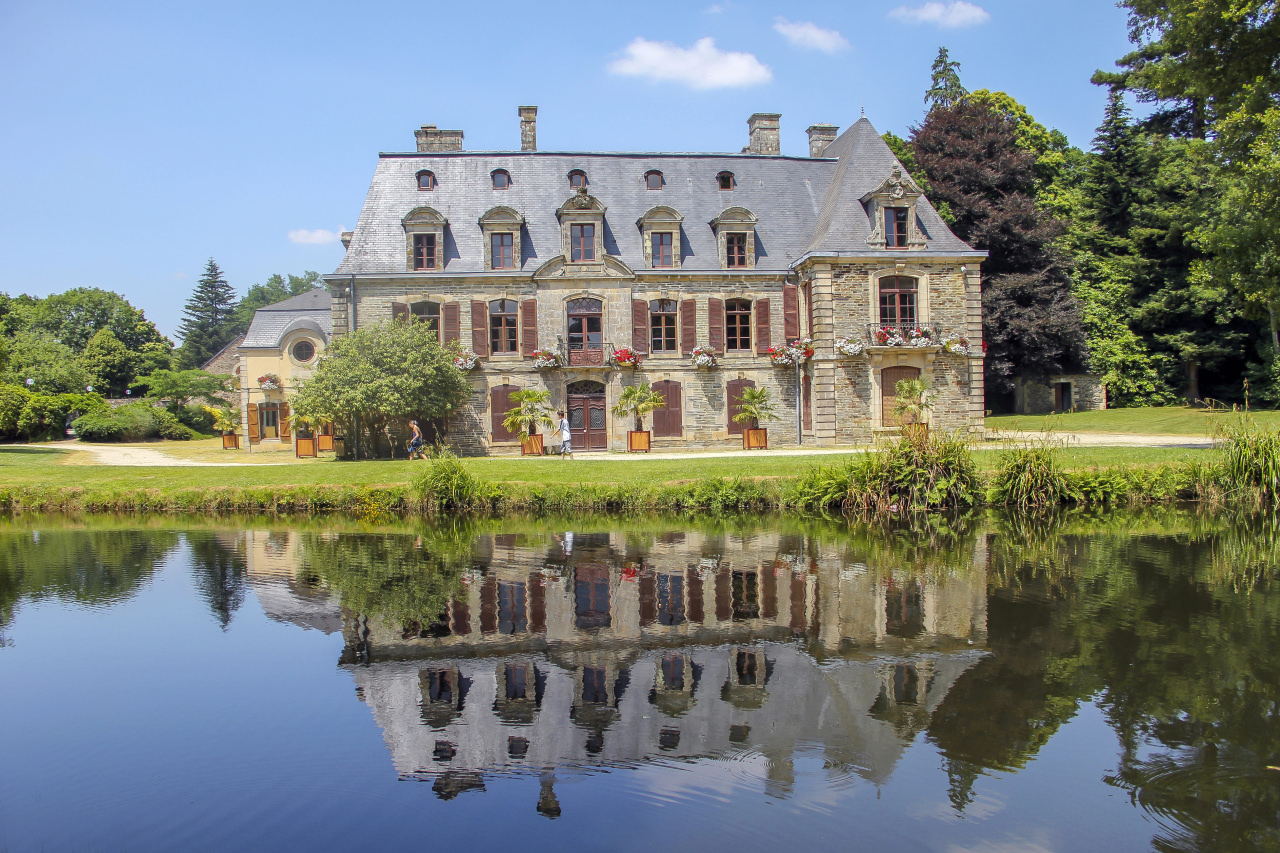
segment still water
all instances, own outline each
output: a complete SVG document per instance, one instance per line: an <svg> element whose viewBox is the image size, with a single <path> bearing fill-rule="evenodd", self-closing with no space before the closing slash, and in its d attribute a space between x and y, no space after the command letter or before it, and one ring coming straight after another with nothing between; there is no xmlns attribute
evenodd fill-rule
<svg viewBox="0 0 1280 853"><path fill-rule="evenodd" d="M711 525L685 521L496 522L443 528L330 522L288 526L254 520L167 522L31 519L0 522L0 850L518 849L561 850L1227 851L1280 849L1280 540L1275 523L1167 512L1017 522L997 516L938 521L913 529L755 519Z"/></svg>

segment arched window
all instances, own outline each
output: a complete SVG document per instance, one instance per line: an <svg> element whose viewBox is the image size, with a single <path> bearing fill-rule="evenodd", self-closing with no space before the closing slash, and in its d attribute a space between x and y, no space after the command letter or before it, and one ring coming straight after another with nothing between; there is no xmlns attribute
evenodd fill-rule
<svg viewBox="0 0 1280 853"><path fill-rule="evenodd" d="M736 350L743 351L749 350L751 346L751 301L744 299L730 299L725 302L726 328L726 349L732 351Z"/></svg>
<svg viewBox="0 0 1280 853"><path fill-rule="evenodd" d="M603 365L602 300L588 297L581 297L569 300L566 306L569 359L570 366L595 364Z"/></svg>
<svg viewBox="0 0 1280 853"><path fill-rule="evenodd" d="M410 304L410 321L426 324L428 328L435 332L439 340L441 308L438 303L427 301L420 301Z"/></svg>
<svg viewBox="0 0 1280 853"><path fill-rule="evenodd" d="M575 168L568 175L570 189L577 189L587 186L587 177L584 171Z"/></svg>
<svg viewBox="0 0 1280 853"><path fill-rule="evenodd" d="M645 175L646 188L650 190L659 190L663 187L664 179L662 172L655 170L649 170Z"/></svg>
<svg viewBox="0 0 1280 853"><path fill-rule="evenodd" d="M436 178L433 172L426 170L422 170L417 173L417 186L420 191L430 191L436 189Z"/></svg>
<svg viewBox="0 0 1280 853"><path fill-rule="evenodd" d="M731 190L735 189L736 183L734 173L727 171L723 171L717 174L717 182L719 190Z"/></svg>
<svg viewBox="0 0 1280 853"><path fill-rule="evenodd" d="M885 324L895 324L914 325L917 321L917 294L918 284L917 279L903 276L887 276L879 279L880 323Z"/></svg>
<svg viewBox="0 0 1280 853"><path fill-rule="evenodd" d="M493 190L504 190L508 189L511 183L511 178L506 169L496 169L491 174Z"/></svg>
<svg viewBox="0 0 1280 853"><path fill-rule="evenodd" d="M490 338L491 350L492 354L505 353L513 353L518 351L518 304L516 300L500 299L489 302Z"/></svg>

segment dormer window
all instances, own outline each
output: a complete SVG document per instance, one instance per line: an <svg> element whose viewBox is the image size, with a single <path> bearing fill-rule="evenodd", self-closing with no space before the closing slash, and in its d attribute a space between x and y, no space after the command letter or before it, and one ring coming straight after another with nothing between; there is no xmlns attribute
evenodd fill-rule
<svg viewBox="0 0 1280 853"><path fill-rule="evenodd" d="M571 260L575 262L595 261L595 227L593 223L570 224Z"/></svg>
<svg viewBox="0 0 1280 853"><path fill-rule="evenodd" d="M511 181L509 173L503 169L493 170L491 176L493 189L498 190L505 190L509 188Z"/></svg>
<svg viewBox="0 0 1280 853"><path fill-rule="evenodd" d="M740 207L730 207L709 223L717 235L718 252L721 269L754 269L756 260L755 243L755 230L757 223L757 217L747 209Z"/></svg>
<svg viewBox="0 0 1280 853"><path fill-rule="evenodd" d="M489 210L479 221L485 240L486 250L484 258L486 270L517 269L522 265L522 230L524 223L523 217L512 208L501 206Z"/></svg>
<svg viewBox="0 0 1280 853"><path fill-rule="evenodd" d="M650 190L661 190L664 182L663 174L660 171L652 170L645 173L645 180L646 188Z"/></svg>
<svg viewBox="0 0 1280 853"><path fill-rule="evenodd" d="M433 172L426 170L422 170L417 173L417 186L420 191L430 191L436 189L436 178Z"/></svg>
<svg viewBox="0 0 1280 853"><path fill-rule="evenodd" d="M581 170L573 170L568 174L570 188L575 190L587 186L587 175Z"/></svg>
<svg viewBox="0 0 1280 853"><path fill-rule="evenodd" d="M906 248L908 244L908 218L909 210L905 207L885 207L884 212L884 220L886 248Z"/></svg>
<svg viewBox="0 0 1280 853"><path fill-rule="evenodd" d="M589 194L586 187L582 186L576 189L574 193L556 212L560 224L562 237L562 255L570 264L600 264L604 259L603 232L605 208L600 201Z"/></svg>
<svg viewBox="0 0 1280 853"><path fill-rule="evenodd" d="M865 205L873 230L866 242L869 247L883 249L924 249L928 243L917 218L918 201L923 193L910 176L904 174L900 166L895 165L890 174L880 186L863 196L860 201Z"/></svg>
<svg viewBox="0 0 1280 853"><path fill-rule="evenodd" d="M719 190L731 190L735 189L736 183L734 173L727 171L722 171L717 176L717 182Z"/></svg>
<svg viewBox="0 0 1280 853"><path fill-rule="evenodd" d="M673 208L665 206L653 207L637 220L637 225L641 231L643 248L646 265L650 268L679 268L681 260L681 236L682 216Z"/></svg>
<svg viewBox="0 0 1280 853"><path fill-rule="evenodd" d="M402 223L406 236L406 266L408 271L427 272L436 271L444 267L443 251L445 230L448 224L447 219L430 207L418 207L404 217Z"/></svg>

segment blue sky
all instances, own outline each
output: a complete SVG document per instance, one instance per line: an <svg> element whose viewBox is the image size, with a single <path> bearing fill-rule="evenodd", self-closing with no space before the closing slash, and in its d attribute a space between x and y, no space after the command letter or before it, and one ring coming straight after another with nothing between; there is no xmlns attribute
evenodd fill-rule
<svg viewBox="0 0 1280 853"><path fill-rule="evenodd" d="M1088 78L1128 51L1125 15L1109 0L1040 3L1015 0L910 0L782 3L735 0L630 3L490 2L350 3L316 2L0 2L0 116L0 220L6 249L0 257L0 291L42 296L82 285L119 291L171 335L193 284L213 256L240 293L274 273L331 272L342 256L337 231L354 227L379 152L414 150L413 130L426 123L464 131L466 149L519 149L518 105L537 104L540 150L737 151L747 142L746 118L753 112L781 112L783 154L807 154L805 127L818 122L849 126L863 109L878 129L904 135L923 115L923 95L938 46L948 46L968 89L1005 90L1042 122L1088 148L1106 97Z"/></svg>

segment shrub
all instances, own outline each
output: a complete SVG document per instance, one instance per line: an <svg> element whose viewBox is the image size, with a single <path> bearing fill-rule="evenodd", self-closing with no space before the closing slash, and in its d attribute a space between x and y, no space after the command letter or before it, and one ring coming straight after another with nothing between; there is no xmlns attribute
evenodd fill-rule
<svg viewBox="0 0 1280 853"><path fill-rule="evenodd" d="M183 424L198 432L212 432L214 425L214 415L207 407L196 404L189 404L180 408L177 413L177 419Z"/></svg>
<svg viewBox="0 0 1280 853"><path fill-rule="evenodd" d="M1236 423L1226 427L1219 434L1217 447L1219 454L1219 474L1223 488L1229 493L1234 491L1266 504L1274 505L1280 495L1280 432L1258 428L1251 420L1242 419Z"/></svg>
<svg viewBox="0 0 1280 853"><path fill-rule="evenodd" d="M423 507L439 512L456 511L473 511L485 507L497 497L495 485L483 480L468 470L459 458L446 448L434 451L425 471L412 481L411 490Z"/></svg>
<svg viewBox="0 0 1280 853"><path fill-rule="evenodd" d="M112 442L124 440L125 426L110 413L95 412L77 418L73 423L73 428L80 440L94 442Z"/></svg>
<svg viewBox="0 0 1280 853"><path fill-rule="evenodd" d="M994 504L1024 509L1056 506L1078 497L1073 489L1067 476L1062 469L1060 458L1061 445L1046 438L1021 445L1013 445L1000 452L997 464L997 470L991 482L989 501Z"/></svg>
<svg viewBox="0 0 1280 853"><path fill-rule="evenodd" d="M18 420L22 411L31 395L31 392L21 385L0 384L0 434L11 435L16 435L18 431Z"/></svg>
<svg viewBox="0 0 1280 853"><path fill-rule="evenodd" d="M179 421L178 417L166 410L158 409L152 409L152 415L155 425L155 434L162 439L184 441L201 437L194 430Z"/></svg>

